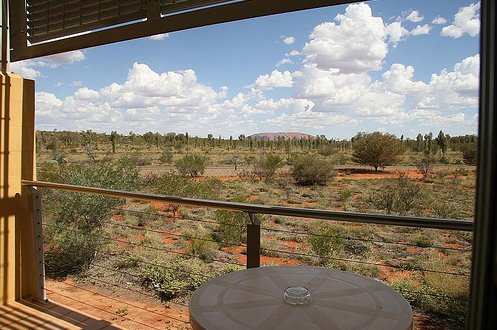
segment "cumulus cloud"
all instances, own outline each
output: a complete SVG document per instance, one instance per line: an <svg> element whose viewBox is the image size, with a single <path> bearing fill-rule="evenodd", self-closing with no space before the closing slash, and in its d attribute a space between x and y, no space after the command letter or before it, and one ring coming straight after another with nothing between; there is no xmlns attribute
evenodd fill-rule
<svg viewBox="0 0 497 330"><path fill-rule="evenodd" d="M156 41L163 40L169 37L169 33L164 33L160 34L157 34L149 37L149 38L147 39Z"/></svg>
<svg viewBox="0 0 497 330"><path fill-rule="evenodd" d="M32 79L39 77L43 75L40 70L45 68L52 69L62 65L70 64L81 61L85 60L85 55L83 51L77 50L64 53L53 55L48 56L37 59L33 59L14 62L10 64L10 71L17 74L21 75L25 78Z"/></svg>
<svg viewBox="0 0 497 330"><path fill-rule="evenodd" d="M293 63L292 62L290 59L285 57L286 58L284 58L276 63L277 68L278 67L282 65L289 64Z"/></svg>
<svg viewBox="0 0 497 330"><path fill-rule="evenodd" d="M407 15L406 20L416 23L421 21L425 18L424 17L420 15L420 14L417 10L413 10Z"/></svg>
<svg viewBox="0 0 497 330"><path fill-rule="evenodd" d="M114 122L121 122L123 126L129 125L129 129L137 130L132 123L139 118L139 125L158 125L159 122L168 120L172 123L187 119L199 111L207 112L206 108L222 99L226 92L225 87L218 91L198 82L196 74L193 70L176 71L157 73L145 64L134 63L125 82L121 84L114 83L97 90L82 87L73 94L63 99L58 99L55 95L47 93L37 93L37 108L40 125L46 127L56 118L75 129L80 129L77 125L86 121L94 123L102 130L106 130Z"/></svg>
<svg viewBox="0 0 497 330"><path fill-rule="evenodd" d="M446 19L440 16L437 16L437 17L433 19L431 23L434 24L441 25L439 24L444 24L448 21Z"/></svg>
<svg viewBox="0 0 497 330"><path fill-rule="evenodd" d="M336 15L335 22L326 22L316 26L310 35L310 39L303 48L303 52L306 56L306 62L315 65L321 69L338 71L342 73L361 73L373 70L380 70L382 62L388 52L388 46L386 40L387 32L384 24L382 18L373 16L370 8L367 4L362 3L350 5L346 8L345 14Z"/></svg>
<svg viewBox="0 0 497 330"><path fill-rule="evenodd" d="M476 55L465 58L459 63L455 64L452 71L445 69L438 74L433 74L429 83L432 94L430 98L424 100L425 105L434 108L476 106L478 102L479 78L480 58L478 53Z"/></svg>
<svg viewBox="0 0 497 330"><path fill-rule="evenodd" d="M442 28L441 35L446 37L459 38L466 34L471 36L475 36L479 34L480 28L480 2L465 7L461 7L455 15L454 19L451 25Z"/></svg>
<svg viewBox="0 0 497 330"><path fill-rule="evenodd" d="M400 22L393 22L385 27L385 30L389 38L390 42L394 44L394 46L399 42L405 38L409 33L401 24Z"/></svg>
<svg viewBox="0 0 497 330"><path fill-rule="evenodd" d="M284 38L283 36L283 41L286 45L290 45L294 43L295 43L296 40L294 36L285 36Z"/></svg>
<svg viewBox="0 0 497 330"><path fill-rule="evenodd" d="M431 27L429 24L425 24L423 25L417 25L414 29L410 31L410 35L416 36L419 35L425 35L430 33Z"/></svg>
<svg viewBox="0 0 497 330"><path fill-rule="evenodd" d="M293 87L293 76L295 75L288 71L280 72L282 71L274 70L270 74L260 75L256 80L254 84L255 87L263 89L271 89L279 87Z"/></svg>

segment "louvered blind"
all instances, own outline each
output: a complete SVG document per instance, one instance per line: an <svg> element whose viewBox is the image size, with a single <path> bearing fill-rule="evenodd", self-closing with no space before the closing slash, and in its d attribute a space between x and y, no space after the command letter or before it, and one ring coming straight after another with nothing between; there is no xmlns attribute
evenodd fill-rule
<svg viewBox="0 0 497 330"><path fill-rule="evenodd" d="M29 42L36 43L80 33L84 33L93 30L131 22L147 18L149 2L148 0L27 0L27 32ZM227 2L233 2L233 0L160 0L159 10L162 15L170 15L179 12L186 11Z"/></svg>
<svg viewBox="0 0 497 330"><path fill-rule="evenodd" d="M27 0L27 27L28 39L31 43L35 43L73 34L86 32L91 30L124 23L135 20L146 18L146 0L48 0Z"/></svg>

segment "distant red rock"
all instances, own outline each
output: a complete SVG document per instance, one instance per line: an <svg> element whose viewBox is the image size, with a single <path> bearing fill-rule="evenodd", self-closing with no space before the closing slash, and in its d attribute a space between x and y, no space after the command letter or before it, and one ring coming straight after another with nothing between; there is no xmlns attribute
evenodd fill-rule
<svg viewBox="0 0 497 330"><path fill-rule="evenodd" d="M316 138L315 137L315 136L307 134L295 132L276 132L274 133L259 133L248 136L248 138L256 140L264 140L271 141L278 140L278 138L288 140L312 139Z"/></svg>

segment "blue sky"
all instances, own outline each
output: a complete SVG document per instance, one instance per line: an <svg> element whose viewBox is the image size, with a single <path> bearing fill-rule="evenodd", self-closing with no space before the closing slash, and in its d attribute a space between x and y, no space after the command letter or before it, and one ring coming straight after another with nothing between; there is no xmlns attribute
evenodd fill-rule
<svg viewBox="0 0 497 330"><path fill-rule="evenodd" d="M37 128L47 130L92 130L101 132L142 133L149 131L164 133L173 131L205 136L209 133L226 137L262 132L295 131L311 134L323 134L330 138L350 138L359 131L382 131L414 138L418 133L437 132L441 129L452 135L475 134L477 129L479 49L479 2L456 0L403 1L379 0L355 4L310 10L200 28L45 57L11 64L11 71L36 80Z"/></svg>

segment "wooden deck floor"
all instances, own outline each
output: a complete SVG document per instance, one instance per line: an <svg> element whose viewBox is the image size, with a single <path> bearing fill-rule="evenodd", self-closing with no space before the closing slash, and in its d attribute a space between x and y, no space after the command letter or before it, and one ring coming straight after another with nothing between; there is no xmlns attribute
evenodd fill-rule
<svg viewBox="0 0 497 330"><path fill-rule="evenodd" d="M98 330L103 329L107 330L114 329L124 329L116 325L82 312L70 308L55 302L49 302L45 304L35 303L24 301L4 305L0 305L0 329L37 329L44 330L79 329Z"/></svg>

